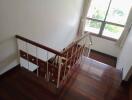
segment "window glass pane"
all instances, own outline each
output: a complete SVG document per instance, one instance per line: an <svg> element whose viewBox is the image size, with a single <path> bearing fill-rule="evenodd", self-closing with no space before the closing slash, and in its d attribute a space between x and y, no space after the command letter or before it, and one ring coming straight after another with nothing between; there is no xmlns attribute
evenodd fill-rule
<svg viewBox="0 0 132 100"><path fill-rule="evenodd" d="M87 31L97 34L99 33L101 25L101 22L94 21L90 20L86 20L85 29L85 31Z"/></svg>
<svg viewBox="0 0 132 100"><path fill-rule="evenodd" d="M119 39L124 28L124 27L117 26L109 24L106 24L103 32L103 36L105 36L116 39Z"/></svg>
<svg viewBox="0 0 132 100"><path fill-rule="evenodd" d="M108 7L110 0L92 0L88 13L87 17L96 19L100 20L104 20Z"/></svg>
<svg viewBox="0 0 132 100"><path fill-rule="evenodd" d="M109 22L117 23L120 24L125 25L129 12L130 8L132 4L132 0L112 0L110 8L108 13L106 21L107 20Z"/></svg>

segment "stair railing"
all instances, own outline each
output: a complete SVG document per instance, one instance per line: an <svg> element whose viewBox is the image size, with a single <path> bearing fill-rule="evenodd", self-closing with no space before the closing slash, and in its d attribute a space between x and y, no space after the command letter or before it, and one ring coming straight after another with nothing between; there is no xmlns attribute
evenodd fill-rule
<svg viewBox="0 0 132 100"><path fill-rule="evenodd" d="M86 50L86 46L88 50L87 55L88 53L88 57L89 56L91 48L92 42L91 36L88 34L84 34L83 36L79 37L74 41L67 47L62 51L61 52L48 47L31 40L28 39L24 37L17 35L16 36L17 40L20 40L24 42L32 45L36 47L36 54L37 56L31 55L30 52L22 50L19 47L19 54L20 58L26 59L28 62L28 63L32 63L38 66L38 70L37 73L38 77L42 77L49 82L54 84L58 88L64 86L64 85L71 75L72 75L76 68L76 64L78 64L80 63L82 59L81 58L84 54ZM38 53L39 49L43 50L43 55L41 55ZM30 65L28 64L28 68L30 68ZM29 48L27 47L26 47L27 49ZM89 43L88 41L89 39ZM40 56L38 56L39 54Z"/></svg>

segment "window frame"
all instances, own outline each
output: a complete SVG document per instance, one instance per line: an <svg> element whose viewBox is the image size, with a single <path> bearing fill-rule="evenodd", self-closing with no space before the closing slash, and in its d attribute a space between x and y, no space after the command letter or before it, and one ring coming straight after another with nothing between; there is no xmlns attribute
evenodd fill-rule
<svg viewBox="0 0 132 100"><path fill-rule="evenodd" d="M102 23L101 24L101 26L98 34L96 34L92 32L90 32L91 34L95 36L104 38L109 40L116 41L119 39L111 38L113 37L103 36L103 32L106 24L113 25L121 27L123 27L124 29L125 25L116 23L110 22L106 20L108 13L109 12L112 0L110 0L107 10L105 16L104 20L101 20L93 18L87 17L86 20L90 20L98 22ZM84 32L89 32L87 31L86 31Z"/></svg>

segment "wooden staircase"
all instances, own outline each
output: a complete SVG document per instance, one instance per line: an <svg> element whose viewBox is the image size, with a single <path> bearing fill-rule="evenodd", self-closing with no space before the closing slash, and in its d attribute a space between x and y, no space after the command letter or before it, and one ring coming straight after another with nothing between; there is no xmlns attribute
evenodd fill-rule
<svg viewBox="0 0 132 100"><path fill-rule="evenodd" d="M90 34L87 33L77 38L70 44L66 47L65 48L61 48L61 50L56 50L47 46L41 44L37 42L22 36L16 35L18 47L18 51L19 55L20 66L23 67L32 72L37 71L37 76L40 77L41 77L51 84L52 83L57 87L55 88L60 88L64 86L68 79L72 74L73 71L76 67L73 66L81 62L81 58L83 54L84 55L85 48L87 47L88 51L87 53L89 56L90 51L90 47L92 44L90 37ZM88 41L89 39L89 43Z"/></svg>

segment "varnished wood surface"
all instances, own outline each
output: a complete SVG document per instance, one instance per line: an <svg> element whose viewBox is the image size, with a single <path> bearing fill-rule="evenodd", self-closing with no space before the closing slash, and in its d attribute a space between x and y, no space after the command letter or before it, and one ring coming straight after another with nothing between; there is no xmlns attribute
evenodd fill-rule
<svg viewBox="0 0 132 100"><path fill-rule="evenodd" d="M103 53L93 50L91 50L90 57L91 58L101 62L112 66L112 67L116 67L117 58Z"/></svg>
<svg viewBox="0 0 132 100"><path fill-rule="evenodd" d="M16 38L20 39L35 46L39 47L43 49L51 52L58 55L62 55L61 52L58 51L43 45L31 40L27 39L24 37L17 35L16 34Z"/></svg>
<svg viewBox="0 0 132 100"><path fill-rule="evenodd" d="M65 91L66 91L62 97L65 100L73 100L73 97L76 100L116 100L116 98L118 98L117 92L119 88L120 90L121 75L120 71L116 70L114 69L116 68L111 67L108 65L98 62L97 61L86 58L84 58L83 61L83 63L75 76L72 77L74 81L69 82L69 84L67 84L67 87ZM120 100L124 100L126 99L118 99ZM120 96L118 97L120 98Z"/></svg>
<svg viewBox="0 0 132 100"><path fill-rule="evenodd" d="M61 51L56 50L52 48L50 48L46 46L36 42L32 40L26 38L22 36L18 35L15 36L16 38L24 41L33 45L41 48L45 50L55 54L59 56L63 56L63 53L67 52L71 47L78 43L82 40L88 36L88 33L85 34L81 37L75 41L73 43L69 44L68 49L67 47L63 49L65 50L63 52Z"/></svg>
<svg viewBox="0 0 132 100"><path fill-rule="evenodd" d="M47 82L39 78L37 78L36 74L34 74L22 68L16 68L16 69L9 73L8 73L7 77L6 74L2 79L1 77L0 84L0 100L45 100L43 99L48 100L55 100L53 99L57 97L52 93L54 92L49 90L51 89L54 90L51 88L53 88L51 84L49 88L49 85L47 85Z"/></svg>
<svg viewBox="0 0 132 100"><path fill-rule="evenodd" d="M61 92L60 94L56 95L52 85L47 84L44 80L36 76L36 74L31 73L23 69L18 69L20 68L15 69L15 70L8 74L4 77L0 79L0 100L26 100L73 100L128 100L126 93L122 88L120 85L121 79L121 75L120 71L119 71L114 68L110 66L85 57L83 57L80 67L78 68L65 87Z"/></svg>

